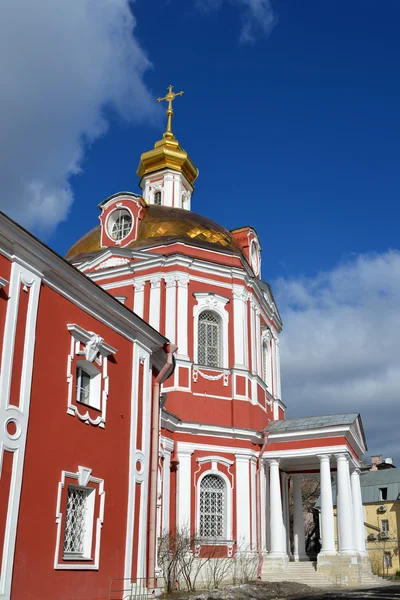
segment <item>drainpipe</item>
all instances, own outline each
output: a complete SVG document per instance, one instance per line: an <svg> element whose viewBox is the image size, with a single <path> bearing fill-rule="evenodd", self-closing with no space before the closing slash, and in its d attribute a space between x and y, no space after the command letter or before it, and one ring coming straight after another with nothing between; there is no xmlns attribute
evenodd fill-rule
<svg viewBox="0 0 400 600"><path fill-rule="evenodd" d="M167 344L165 348L167 355L166 362L153 382L152 407L151 440L150 490L149 495L149 517L148 532L149 536L148 573L150 588L156 588L155 573L156 557L157 535L156 527L157 519L157 494L158 472L159 436L160 396L160 385L173 364L173 353L177 350L177 346L172 344Z"/></svg>
<svg viewBox="0 0 400 600"><path fill-rule="evenodd" d="M261 507L261 492L260 488L261 484L261 479L262 457L268 442L268 434L265 432L263 432L263 445L260 451L259 456L257 461L256 484L256 492L257 514L257 540L259 560L258 564L257 577L259 579L261 578L263 561L262 540L262 530Z"/></svg>

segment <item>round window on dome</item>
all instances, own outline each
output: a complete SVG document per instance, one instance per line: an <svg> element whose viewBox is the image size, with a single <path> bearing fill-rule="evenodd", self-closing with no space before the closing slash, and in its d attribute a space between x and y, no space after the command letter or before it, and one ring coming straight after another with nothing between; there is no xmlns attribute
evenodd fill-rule
<svg viewBox="0 0 400 600"><path fill-rule="evenodd" d="M258 244L254 239L251 243L250 254L251 261L251 265L256 276L257 275L258 277L260 270L260 253Z"/></svg>
<svg viewBox="0 0 400 600"><path fill-rule="evenodd" d="M133 224L133 219L131 214L128 210L124 209L120 209L114 211L110 216L108 222L108 233L109 237L115 241L119 241L123 239L131 232Z"/></svg>

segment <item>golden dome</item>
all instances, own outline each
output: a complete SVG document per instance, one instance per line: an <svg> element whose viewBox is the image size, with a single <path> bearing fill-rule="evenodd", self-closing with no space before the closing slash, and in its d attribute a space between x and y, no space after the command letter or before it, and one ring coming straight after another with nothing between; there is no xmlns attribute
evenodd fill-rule
<svg viewBox="0 0 400 600"><path fill-rule="evenodd" d="M224 249L237 254L242 252L235 242L230 231L210 219L193 212L183 209L154 205L150 205L145 208L145 212L141 221L137 239L123 248L138 249L171 241L181 241L198 246L203 246L214 249ZM80 255L96 253L103 249L100 243L100 225L90 231L71 247L66 256L68 260L75 259Z"/></svg>

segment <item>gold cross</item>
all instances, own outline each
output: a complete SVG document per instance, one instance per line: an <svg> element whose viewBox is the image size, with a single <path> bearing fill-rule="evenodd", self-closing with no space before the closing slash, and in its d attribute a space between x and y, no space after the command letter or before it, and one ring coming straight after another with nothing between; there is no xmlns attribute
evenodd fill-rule
<svg viewBox="0 0 400 600"><path fill-rule="evenodd" d="M172 107L172 103L175 98L184 94L184 92L182 91L175 93L172 91L173 87L171 84L168 88L168 92L166 96L162 98L157 99L158 102L164 101L168 101L168 107L166 113L168 118L167 121L167 127L166 131L162 136L167 139L167 138L171 139L175 138L172 132L172 117L174 113Z"/></svg>

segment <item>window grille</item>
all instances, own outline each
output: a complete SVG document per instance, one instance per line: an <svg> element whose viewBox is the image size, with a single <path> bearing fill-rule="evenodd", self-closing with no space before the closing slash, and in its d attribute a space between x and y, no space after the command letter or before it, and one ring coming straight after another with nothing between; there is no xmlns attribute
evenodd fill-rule
<svg viewBox="0 0 400 600"><path fill-rule="evenodd" d="M111 236L114 240L120 240L127 236L131 230L132 222L132 218L128 211L120 211L119 214L112 227Z"/></svg>
<svg viewBox="0 0 400 600"><path fill-rule="evenodd" d="M204 538L223 539L225 535L225 515L226 493L226 487L224 482L221 477L214 475L206 475L202 480L200 484L200 512L199 535Z"/></svg>
<svg viewBox="0 0 400 600"><path fill-rule="evenodd" d="M84 555L84 540L86 531L87 519L87 504L88 490L76 487L69 487L67 494L67 501L65 522L64 549L64 554L73 554Z"/></svg>
<svg viewBox="0 0 400 600"><path fill-rule="evenodd" d="M161 191L156 191L154 195L154 204L157 205L161 205Z"/></svg>
<svg viewBox="0 0 400 600"><path fill-rule="evenodd" d="M83 370L83 369L79 367L77 368L76 387L76 393L77 401L85 404L90 405L90 385L91 379L90 375Z"/></svg>
<svg viewBox="0 0 400 600"><path fill-rule="evenodd" d="M218 367L220 366L221 341L221 319L217 314L211 311L204 311L199 315L198 332L198 363L205 366Z"/></svg>
<svg viewBox="0 0 400 600"><path fill-rule="evenodd" d="M389 521L384 519L381 522L381 532L386 535L389 534Z"/></svg>

